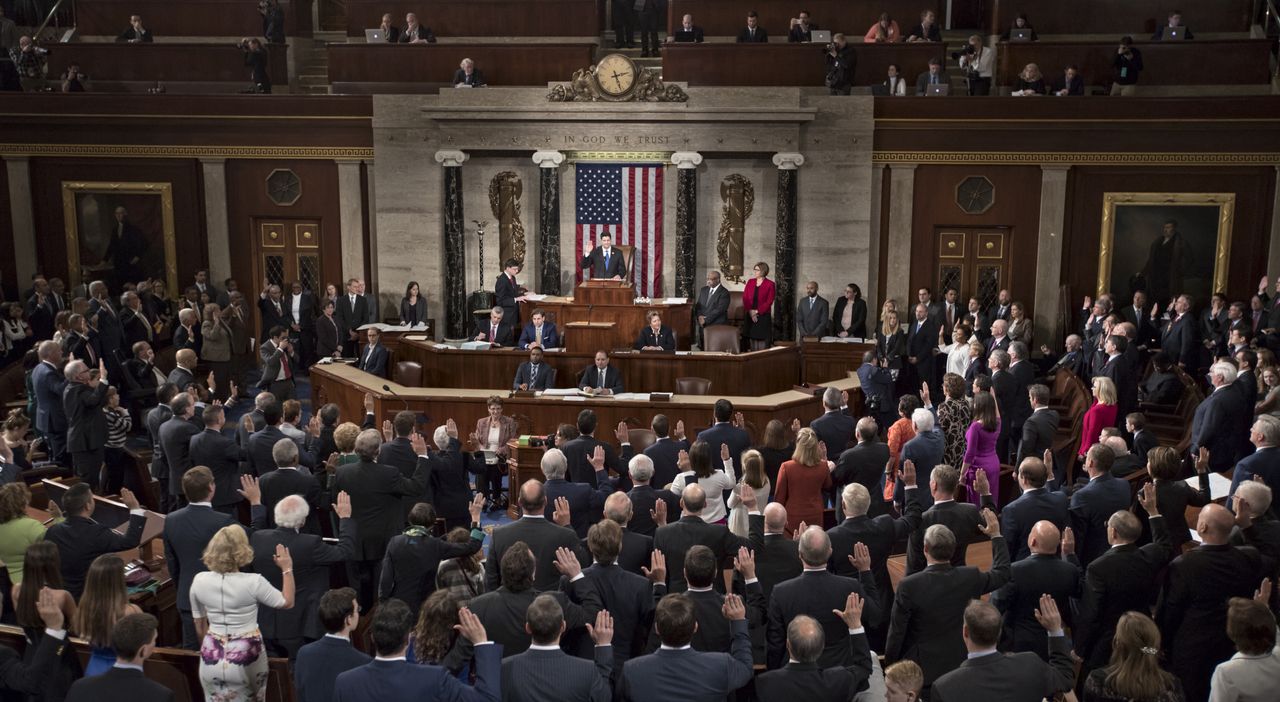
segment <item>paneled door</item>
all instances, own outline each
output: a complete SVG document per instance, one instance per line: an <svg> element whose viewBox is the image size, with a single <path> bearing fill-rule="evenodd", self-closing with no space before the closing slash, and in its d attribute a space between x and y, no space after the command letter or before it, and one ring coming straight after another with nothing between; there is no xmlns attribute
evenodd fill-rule
<svg viewBox="0 0 1280 702"><path fill-rule="evenodd" d="M940 299L943 291L954 286L959 292L959 304L962 311L966 308L968 297L976 297L984 311L997 302L999 289L1008 286L1009 266L1009 246L1012 229L1007 227L964 228L960 227L936 227L936 258L937 262L935 296Z"/></svg>
<svg viewBox="0 0 1280 702"><path fill-rule="evenodd" d="M290 295L293 281L301 282L303 290L310 291L318 297L324 293L321 260L321 227L318 219L271 218L254 220L254 256L253 265L254 277L251 285L242 285L246 298L246 304L252 308L256 320L258 312L257 304L264 280L281 288L283 297Z"/></svg>

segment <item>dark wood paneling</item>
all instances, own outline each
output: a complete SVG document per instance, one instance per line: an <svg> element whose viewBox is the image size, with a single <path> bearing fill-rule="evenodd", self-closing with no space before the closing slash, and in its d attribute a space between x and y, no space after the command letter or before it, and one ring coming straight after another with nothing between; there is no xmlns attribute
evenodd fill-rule
<svg viewBox="0 0 1280 702"><path fill-rule="evenodd" d="M540 0L533 2L522 0L434 0L428 4L417 2L373 0L348 0L346 4L347 36L363 37L365 29L380 27L383 13L391 13L395 25L403 29L406 12L415 12L423 26L429 27L437 36L471 37L478 36L549 37L597 37L599 21L596 0Z"/></svg>
<svg viewBox="0 0 1280 702"><path fill-rule="evenodd" d="M466 43L426 45L328 44L329 79L336 90L349 84L374 83L449 84L463 57L471 57L489 84L496 86L540 86L552 81L568 80L574 72L593 63L595 45L591 43L518 44Z"/></svg>
<svg viewBox="0 0 1280 702"><path fill-rule="evenodd" d="M911 265L911 292L921 286L937 287L934 270L937 259L935 248L935 229L942 226L967 230L986 227L1006 227L1010 235L1010 273L1007 284L1015 299L1026 304L1028 317L1033 317L1035 308L1036 248L1039 229L1039 213L1041 170L1036 166L957 166L921 165L915 169ZM955 203L956 186L965 178L974 175L988 177L995 189L994 205L983 214L967 215Z"/></svg>
<svg viewBox="0 0 1280 702"><path fill-rule="evenodd" d="M91 82L100 81L152 83L159 82L186 83L208 81L240 84L239 90L250 86L250 69L245 65L243 52L235 45L226 43L160 43L138 44L100 43L71 43L55 45L49 52L49 75L61 75L69 64L76 63L90 76ZM287 45L269 45L268 50L270 75L274 84L283 85L288 84L287 61Z"/></svg>
<svg viewBox="0 0 1280 702"><path fill-rule="evenodd" d="M1271 41L1266 39L1214 40L1134 42L1134 47L1141 52L1144 66L1138 85L1173 86L1180 85L1267 85L1270 80ZM1001 42L998 47L997 85L1012 85L1027 63L1036 63L1053 81L1067 64L1078 64L1085 85L1110 85L1114 77L1112 63L1117 53L1118 42L1042 42Z"/></svg>
<svg viewBox="0 0 1280 702"><path fill-rule="evenodd" d="M76 3L77 33L88 36L116 36L129 27L129 15L141 14L145 27L161 42L167 37L192 37L207 36L230 37L262 36L263 26L262 17L256 10L256 3L239 0L183 0L177 3L170 0L93 0ZM287 36L311 36L311 0L288 0L280 5L286 16L285 27Z"/></svg>
<svg viewBox="0 0 1280 702"><path fill-rule="evenodd" d="M142 182L167 182L172 184L178 280L182 285L192 280L196 270L207 267L206 235L199 175L199 162L195 160L143 159L118 158L110 159L73 159L33 158L31 162L38 268L47 275L69 279L61 183L67 181Z"/></svg>
<svg viewBox="0 0 1280 702"><path fill-rule="evenodd" d="M19 293L19 288L24 284L17 277L14 250L14 233L12 227L11 206L9 198L8 169L0 166L0 213L4 213L0 218L0 282L2 291L6 300L14 300Z"/></svg>
<svg viewBox="0 0 1280 702"><path fill-rule="evenodd" d="M1096 292L1098 248L1101 225L1103 194L1107 192L1169 192L1176 193L1207 192L1236 194L1227 294L1229 299L1247 301L1256 290L1257 281L1266 272L1273 193L1275 185L1275 169L1271 167L1253 168L1117 168L1079 167L1071 170L1063 267L1063 282L1070 285L1070 299L1074 301ZM1197 300L1197 306L1206 301Z"/></svg>
<svg viewBox="0 0 1280 702"><path fill-rule="evenodd" d="M817 0L798 3L787 0L772 0L745 4L737 0L668 0L668 33L680 26L683 14L692 14L695 25L701 27L707 36L736 36L746 25L746 13L753 9L759 14L759 25L769 33L771 42L786 42L791 19L803 9L808 11L812 22L822 29L843 32L860 42L866 32L878 19L881 12L888 12L898 23L903 33L907 32L918 23L920 13L926 9L933 9L941 19L943 3L938 0Z"/></svg>
<svg viewBox="0 0 1280 702"><path fill-rule="evenodd" d="M823 48L815 45L778 43L758 44L714 43L682 44L663 45L663 78L668 81L680 81L696 86L823 86L826 73ZM854 85L867 85L884 81L889 63L897 63L902 74L914 81L914 76L927 69L928 59L940 55L942 46L930 43L866 44L850 42L856 61Z"/></svg>
<svg viewBox="0 0 1280 702"><path fill-rule="evenodd" d="M1070 2L1045 2L1041 0L992 0L990 7L991 27L997 33L1009 28L1019 13L1025 13L1040 34L1116 34L1117 38L1127 32L1137 38L1153 35L1157 27L1165 25L1169 14L1176 9L1183 13L1183 22L1195 32L1247 32L1251 23L1252 0L1094 0L1074 0Z"/></svg>

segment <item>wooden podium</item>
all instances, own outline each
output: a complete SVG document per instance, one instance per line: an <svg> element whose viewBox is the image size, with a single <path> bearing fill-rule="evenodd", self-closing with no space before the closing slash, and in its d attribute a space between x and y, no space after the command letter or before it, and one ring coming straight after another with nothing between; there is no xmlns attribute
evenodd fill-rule
<svg viewBox="0 0 1280 702"><path fill-rule="evenodd" d="M619 345L616 338L616 324L612 322L599 322L578 321L565 324L564 346L568 352L575 353L594 353L599 350L611 351Z"/></svg>
<svg viewBox="0 0 1280 702"><path fill-rule="evenodd" d="M691 321L693 303L689 301L668 304L662 297L645 304L636 304L632 285L624 281L604 280L588 280L578 285L573 298L548 296L535 301L520 302L520 319L530 319L533 311L539 309L548 314L557 326L566 330L567 343L573 349L591 352L600 349L630 348L647 322L648 311L656 311L662 314L664 323L676 333L677 349L687 350L691 347L688 330L692 328ZM584 331L572 325L580 321L595 324L610 323L614 327L605 342L598 343L589 339L580 343L576 338Z"/></svg>
<svg viewBox="0 0 1280 702"><path fill-rule="evenodd" d="M545 452L545 448L539 447L519 447L519 439L511 439L508 443L509 454L508 463L508 517L514 521L521 517L518 503L520 486L528 480L533 479L543 482L544 478L541 468L541 460ZM553 505L548 504L546 516L550 520Z"/></svg>
<svg viewBox="0 0 1280 702"><path fill-rule="evenodd" d="M630 305L636 297L634 287L626 281L617 281L609 279L584 280L577 288L574 299L576 303L590 305Z"/></svg>

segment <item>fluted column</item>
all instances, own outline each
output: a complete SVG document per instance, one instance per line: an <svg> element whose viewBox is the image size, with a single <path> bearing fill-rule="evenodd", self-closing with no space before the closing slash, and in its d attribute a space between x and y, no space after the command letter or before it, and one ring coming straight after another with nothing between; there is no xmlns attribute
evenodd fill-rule
<svg viewBox="0 0 1280 702"><path fill-rule="evenodd" d="M777 290L774 306L773 322L775 339L790 339L794 337L793 317L795 301L798 177L798 169L806 159L801 153L784 152L774 154L772 161L778 168L777 202L774 276Z"/></svg>
<svg viewBox="0 0 1280 702"><path fill-rule="evenodd" d="M671 161L677 168L676 204L677 208L676 225L675 295L692 299L695 294L697 242L697 168L703 161L702 155L696 152L677 152L672 154Z"/></svg>
<svg viewBox="0 0 1280 702"><path fill-rule="evenodd" d="M559 167L566 157L559 151L536 151L531 158L539 168L540 180L539 225L539 258L541 269L537 291L543 294L556 295L561 294L560 243L561 236L560 223L560 178Z"/></svg>
<svg viewBox="0 0 1280 702"><path fill-rule="evenodd" d="M467 154L458 150L442 150L435 153L435 160L444 167L443 208L443 228L445 256L445 333L450 338L460 338L467 335L470 314L466 306L465 257L465 238L462 173L461 166L468 158Z"/></svg>

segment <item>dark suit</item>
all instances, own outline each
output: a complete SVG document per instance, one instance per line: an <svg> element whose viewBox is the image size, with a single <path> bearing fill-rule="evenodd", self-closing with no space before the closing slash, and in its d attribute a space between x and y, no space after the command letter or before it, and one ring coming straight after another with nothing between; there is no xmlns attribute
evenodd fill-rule
<svg viewBox="0 0 1280 702"><path fill-rule="evenodd" d="M405 478L395 467L362 461L339 466L330 486L331 494L335 496L342 491L348 492L357 529L357 562L350 565L349 570L353 585L358 584L362 605L368 606L372 602L378 582L378 568L386 550L389 540L401 531L404 521L402 498L409 495L422 494L428 481L429 463L426 459L420 459L412 478Z"/></svg>
<svg viewBox="0 0 1280 702"><path fill-rule="evenodd" d="M1020 442L1016 459L1016 465L1020 465L1023 459L1029 457L1042 458L1045 451L1051 449L1058 427L1060 420L1058 412L1050 408L1033 410L1023 423ZM1065 477L1065 466L1059 469L1060 461L1055 461L1055 480L1060 481ZM1058 474L1060 469L1062 474Z"/></svg>
<svg viewBox="0 0 1280 702"><path fill-rule="evenodd" d="M1230 386L1224 386L1214 390L1196 407L1192 425L1190 452L1194 456L1200 447L1207 448L1210 453L1209 471L1220 472L1231 469L1235 463L1237 446L1239 439L1239 427L1250 424L1251 409L1245 407L1239 392Z"/></svg>
<svg viewBox="0 0 1280 702"><path fill-rule="evenodd" d="M412 447L410 440L405 437L397 437L383 443L379 449L377 457L377 463L397 468L403 477L410 478L417 466L418 457ZM434 503L429 484L424 492L416 495L410 495L403 498L404 514L407 523L409 511L418 502ZM463 513L467 511L464 506Z"/></svg>
<svg viewBox="0 0 1280 702"><path fill-rule="evenodd" d="M596 447L604 447L605 461L604 466L606 470L611 468L618 472L623 468L612 445L597 440L593 435L583 435L565 443L561 448L567 460L568 468L566 477L570 481L577 483L586 483L593 487L598 486L598 476L590 461Z"/></svg>
<svg viewBox="0 0 1280 702"><path fill-rule="evenodd" d="M923 668L925 686L959 666L965 659L965 647L961 636L963 612L969 601L1002 587L1010 578L1009 554L1003 537L992 538L993 558L991 570L984 572L974 567L955 567L948 564L930 565L920 572L908 576L900 582L896 593L884 661L913 660Z"/></svg>
<svg viewBox="0 0 1280 702"><path fill-rule="evenodd" d="M80 679L73 684L67 693L66 702L100 702L104 700L128 700L132 702L171 702L176 699L173 691L157 682L147 679L144 673L135 669L113 667L107 671L97 676Z"/></svg>
<svg viewBox="0 0 1280 702"><path fill-rule="evenodd" d="M629 531L646 536L653 537L658 527L650 516L650 512L659 500L666 502L668 518L674 520L680 512L679 497L667 490L646 485L637 485L628 492L633 508L633 515L627 527Z"/></svg>
<svg viewBox="0 0 1280 702"><path fill-rule="evenodd" d="M768 36L767 31L763 28L758 26L753 29L749 27L744 28L737 34L736 43L768 43Z"/></svg>
<svg viewBox="0 0 1280 702"><path fill-rule="evenodd" d="M732 634L730 622L723 617L722 610L726 596L713 590L702 591L688 590L685 594L694 605L697 628L690 643L695 650L713 652L727 650L732 642ZM745 585L741 592L750 629L758 629L764 621L766 606L766 600L758 581Z"/></svg>
<svg viewBox="0 0 1280 702"><path fill-rule="evenodd" d="M622 252L615 247L611 248L607 260L602 247L596 246L581 260L579 268L583 269L591 268L590 278L605 279L614 277L625 278L626 274Z"/></svg>
<svg viewBox="0 0 1280 702"><path fill-rule="evenodd" d="M853 438L855 426L855 419L841 410L828 410L819 417L813 420L809 426L817 435L820 441L825 443L827 450L827 460L835 461L840 458L846 447Z"/></svg>
<svg viewBox="0 0 1280 702"><path fill-rule="evenodd" d="M780 534L764 534L764 520L762 514L750 514L749 519L749 541L757 562L757 576L766 599L771 598L773 589L778 584L799 576L803 570L803 565L799 558L797 542Z"/></svg>
<svg viewBox="0 0 1280 702"><path fill-rule="evenodd" d="M713 551L723 571L732 568L732 561L738 547L738 540L723 524L707 524L701 517L689 515L681 517L657 529L654 536L654 547L665 555L667 566L667 585L671 592L683 592L688 588L684 578L684 560L689 549L696 545L705 545ZM723 587L721 579L717 578L716 583Z"/></svg>
<svg viewBox="0 0 1280 702"><path fill-rule="evenodd" d="M512 390L519 391L521 385L525 385L527 390L545 390L549 387L553 387L552 380L554 370L548 363L541 363L535 368L532 363L526 361L518 367L513 383Z"/></svg>
<svg viewBox="0 0 1280 702"><path fill-rule="evenodd" d="M717 422L710 427L698 433L696 440L706 441L712 449L712 454L718 457L721 443L728 446L736 475L742 475L741 458L742 453L749 449L751 444L750 436L745 429L733 426L731 422Z"/></svg>
<svg viewBox="0 0 1280 702"><path fill-rule="evenodd" d="M252 434L248 439L246 451L248 459L247 466L251 474L261 477L276 469L276 464L273 454L273 448L280 440L290 438L281 431L277 425L266 426ZM299 461L302 465L310 467L315 465L314 456L299 443Z"/></svg>
<svg viewBox="0 0 1280 702"><path fill-rule="evenodd" d="M521 293L521 289L514 279L504 273L498 275L495 281L495 306L502 308L504 313L503 321L514 327L518 327L520 323L518 303L516 299ZM465 83L472 85L483 85L484 81L479 76L478 71L473 74L470 81L459 80L463 72L459 69L455 74L454 84Z"/></svg>
<svg viewBox="0 0 1280 702"><path fill-rule="evenodd" d="M934 524L942 524L948 527L956 537L957 545L951 564L958 567L965 565L967 548L971 544L985 538L978 527L985 524L977 506L971 504L949 500L936 503L921 515L921 525L911 534L907 556L907 574L915 573L925 569L926 561L923 551L923 533ZM989 496L983 499L983 507L994 510L995 506Z"/></svg>
<svg viewBox="0 0 1280 702"><path fill-rule="evenodd" d="M1185 389L1182 382L1174 372L1163 372L1154 369L1143 385L1145 392L1145 401L1156 404L1165 404L1172 405L1178 403L1182 396Z"/></svg>
<svg viewBox="0 0 1280 702"><path fill-rule="evenodd" d="M1196 336L1196 327L1194 318L1188 313L1176 318L1171 318L1165 323L1160 335L1160 348L1172 357L1176 362L1188 369L1195 369L1199 364L1199 351Z"/></svg>
<svg viewBox="0 0 1280 702"><path fill-rule="evenodd" d="M271 528L277 527L274 520L274 509L279 502L290 495L299 495L309 504L310 510L306 522L302 528L303 533L317 536L321 535L319 515L320 510L327 506L321 485L317 478L301 469L290 467L269 471L262 475L259 483L262 495L262 504L266 512L264 524Z"/></svg>
<svg viewBox="0 0 1280 702"><path fill-rule="evenodd" d="M606 498L613 490L612 484L606 479L601 479L603 471L597 474L598 487L593 487L589 484L558 479L545 481L546 497L548 504L555 504L556 498L565 497L569 504L571 516L570 526L577 534L579 538L586 538L589 526L599 520Z"/></svg>
<svg viewBox="0 0 1280 702"><path fill-rule="evenodd" d="M662 583L650 583L647 578L627 571L617 564L604 565L596 563L583 570L587 579L591 580L601 600L601 607L609 612L614 620L614 636L612 640L615 674L620 672L623 663L644 651L651 631L654 611L657 600L666 593L666 585Z"/></svg>
<svg viewBox="0 0 1280 702"><path fill-rule="evenodd" d="M268 298L259 298L258 305L261 317L260 334L259 338L264 340L269 338L269 333L272 328L277 326L288 329L295 323L291 310L283 297L278 302Z"/></svg>
<svg viewBox="0 0 1280 702"><path fill-rule="evenodd" d="M304 646L299 651L293 665L294 687L298 702L332 702L336 678L342 673L373 661L371 657L355 648L350 641L335 637L326 636Z"/></svg>
<svg viewBox="0 0 1280 702"><path fill-rule="evenodd" d="M579 555L580 562L585 559L579 539L573 529L559 526L547 518L527 515L511 523L493 529L488 560L494 567L486 568L486 584L488 591L496 590L502 583L499 565L503 554L516 541L524 541L533 552L536 561L534 587L540 590L547 590L555 588L560 576L554 565L556 549L562 547L569 548Z"/></svg>
<svg viewBox="0 0 1280 702"><path fill-rule="evenodd" d="M532 638L525 628L527 610L537 596L547 594L556 599L564 610L564 621L568 631L572 633L568 640L562 640L562 646L572 648L570 641L583 631L586 624L594 623L596 615L601 609L601 601L593 583L584 577L564 584L561 588L544 591L530 589L514 592L503 586L473 598L468 606L484 625L491 639L502 647L503 658L512 656L527 650ZM464 654L471 649L470 645L460 640L457 645Z"/></svg>
<svg viewBox="0 0 1280 702"><path fill-rule="evenodd" d="M263 636L271 645L285 650L291 658L305 641L317 639L324 634L318 611L320 600L329 587L331 565L349 560L355 555L355 525L352 519L339 519L338 524L338 540L336 545L327 543L317 535L302 533L295 529L261 529L250 535L250 543L254 553L253 570L263 576L276 589L282 588L282 573L274 561L275 548L280 544L288 548L293 560L295 595L293 607L289 609L259 608L258 619Z"/></svg>
<svg viewBox="0 0 1280 702"><path fill-rule="evenodd" d="M474 67L471 74L467 74L463 69L460 68L455 70L452 83L455 85L482 86L487 85L482 72Z"/></svg>
<svg viewBox="0 0 1280 702"><path fill-rule="evenodd" d="M963 661L955 670L934 681L930 698L932 702L954 702L958 700L1026 700L1053 699L1056 693L1070 690L1074 681L1074 664L1070 656L1070 645L1064 636L1048 638L1048 664L1027 653L994 653Z"/></svg>
<svg viewBox="0 0 1280 702"><path fill-rule="evenodd" d="M766 658L769 669L780 668L786 661L786 629L791 620L802 614L812 617L824 627L826 645L817 663L822 667L846 666L852 664L852 654L847 643L847 629L842 620L832 615L832 609L843 609L849 593L856 593L865 599L863 620L866 625L876 626L884 614L881 610L874 577L871 571L859 573L857 578L838 576L824 569L807 571L792 579L774 586L769 602L766 632Z"/></svg>
<svg viewBox="0 0 1280 702"><path fill-rule="evenodd" d="M695 323L698 317L706 318L701 326L709 326L729 323L727 314L730 301L730 292L722 285L718 285L713 295L709 286L703 286L699 291L694 312Z"/></svg>
<svg viewBox="0 0 1280 702"><path fill-rule="evenodd" d="M190 452L191 439L202 431L191 419L173 416L160 426L160 442L168 468L168 491L171 496L182 495L182 476L194 465L191 461Z"/></svg>
<svg viewBox="0 0 1280 702"><path fill-rule="evenodd" d="M355 331L363 325L363 321L368 315L368 302L363 296L355 295L353 304L351 295L347 293L339 294L336 300L334 317L340 336L345 355L354 355L357 342L350 338L350 333Z"/></svg>
<svg viewBox="0 0 1280 702"><path fill-rule="evenodd" d="M1107 537L1107 522L1115 512L1128 510L1131 500L1131 492L1129 482L1106 471L1072 493L1070 504L1070 521L1075 534L1081 564L1086 567L1109 548Z"/></svg>
<svg viewBox="0 0 1280 702"><path fill-rule="evenodd" d="M388 359L389 355L386 347L380 344L375 344L371 346L367 345L360 355L360 360L357 367L360 369L380 378L386 377Z"/></svg>
<svg viewBox="0 0 1280 702"><path fill-rule="evenodd" d="M896 398L894 390L894 381L891 371L887 368L872 364L864 363L858 367L857 373L865 400L870 403L871 398L877 398L880 406L879 413L872 415L877 421L882 430L891 425L896 417Z"/></svg>
<svg viewBox="0 0 1280 702"><path fill-rule="evenodd" d="M927 316L923 322L913 319L904 325L908 331L906 357L917 359L912 366L916 374L915 381L910 387L918 389L920 382L928 382L933 387L935 359L935 351L939 336L939 330L935 320Z"/></svg>
<svg viewBox="0 0 1280 702"><path fill-rule="evenodd" d="M644 449L643 453L653 461L654 467L654 475L650 482L656 488L660 489L670 484L679 473L678 466L678 455L681 450L687 451L690 445L687 440L676 440L669 437L659 437L654 443Z"/></svg>
<svg viewBox="0 0 1280 702"><path fill-rule="evenodd" d="M634 350L641 350L645 347L660 347L666 351L674 351L676 348L676 341L675 336L671 329L664 325L660 327L659 331L655 333L651 327L646 325L640 332L633 346Z"/></svg>
<svg viewBox="0 0 1280 702"><path fill-rule="evenodd" d="M884 470L890 456L887 444L877 440L870 442L862 442L842 452L836 462L836 467L832 474L833 487L836 497L836 510L837 518L843 517L842 492L845 485L857 483L867 488L870 498L870 503L866 517L873 518L886 514L888 510L880 483L884 474Z"/></svg>
<svg viewBox="0 0 1280 702"><path fill-rule="evenodd" d="M577 384L578 389L593 388L607 388L614 394L624 393L624 385L620 371L611 364L604 369L604 382L600 382L600 369L593 364L582 371L579 376Z"/></svg>
<svg viewBox="0 0 1280 702"><path fill-rule="evenodd" d="M865 633L847 636L851 663L845 666L822 668L816 663L789 662L782 668L760 674L756 679L756 692L761 700L787 700L813 702L849 702L872 673L872 665L868 641Z"/></svg>
<svg viewBox="0 0 1280 702"><path fill-rule="evenodd" d="M1027 556L1030 552L1026 543L1027 537L1035 523L1042 520L1047 520L1060 530L1070 525L1068 498L1062 493L1050 491L1046 488L1026 490L1021 496L1003 507L1000 517L1001 531L1011 546L1012 560L1017 561Z"/></svg>
<svg viewBox="0 0 1280 702"><path fill-rule="evenodd" d="M246 454L236 443L234 439L211 429L207 429L192 436L189 441L189 455L192 465L200 465L208 467L214 475L215 493L211 502L215 509L233 510L242 499L238 492L240 486L241 462L246 458Z"/></svg>
<svg viewBox="0 0 1280 702"><path fill-rule="evenodd" d="M180 391L184 390L191 384L195 382L195 379L193 371L177 365L167 376L166 382L176 385Z"/></svg>
<svg viewBox="0 0 1280 702"><path fill-rule="evenodd" d="M99 382L95 388L86 383L72 382L66 385L63 392L63 402L69 428L67 448L70 452L77 477L96 488L103 461L103 451L107 438L106 418L103 412L109 385L105 382Z"/></svg>
<svg viewBox="0 0 1280 702"><path fill-rule="evenodd" d="M94 559L104 554L128 550L138 546L146 520L145 515L131 515L126 533L122 535L91 519L79 516L68 516L64 522L50 526L45 535L45 540L58 545L64 588L78 600L83 593L85 575Z"/></svg>
<svg viewBox="0 0 1280 702"><path fill-rule="evenodd" d="M493 333L493 326L490 319L479 320L476 322L472 336L483 336L482 341L487 341L498 346L509 347L514 345L515 338L512 326L505 319L497 325L496 334Z"/></svg>
<svg viewBox="0 0 1280 702"><path fill-rule="evenodd" d="M932 507L933 499L928 487L929 477L935 467L944 462L945 442L940 426L936 425L932 431L919 433L903 445L900 456L902 461L911 461L915 467L918 490L916 498L924 508ZM895 485L894 500L895 504L905 503L904 482L900 479Z"/></svg>
<svg viewBox="0 0 1280 702"><path fill-rule="evenodd" d="M430 457L431 467L428 490L438 515L445 519L447 528L470 525L469 505L472 495L461 446L457 439L452 439L445 450L432 453Z"/></svg>
<svg viewBox="0 0 1280 702"><path fill-rule="evenodd" d="M704 33L701 27L692 26L688 29L681 27L675 29L672 35L671 41L679 43L702 43L704 40Z"/></svg>
<svg viewBox="0 0 1280 702"><path fill-rule="evenodd" d="M645 702L659 700L681 700L687 702L721 702L733 691L747 684L752 678L752 665L751 646L747 622L742 620L731 623L732 641L729 653L711 653L691 650L660 650L652 654L627 661L622 671L621 690L622 700L629 702Z"/></svg>
<svg viewBox="0 0 1280 702"><path fill-rule="evenodd" d="M1097 375L1110 378L1116 386L1117 394L1117 416L1119 425L1123 426L1126 416L1138 408L1138 380L1134 375L1130 362L1126 360L1124 355L1118 355L1114 358L1108 358Z"/></svg>
<svg viewBox="0 0 1280 702"><path fill-rule="evenodd" d="M544 321L542 328L542 348L557 348L562 344L556 326L550 322ZM527 349L530 343L537 341L538 335L538 331L534 324L531 322L524 326L518 342L519 349Z"/></svg>
<svg viewBox="0 0 1280 702"><path fill-rule="evenodd" d="M1280 491L1280 448L1274 447L1264 447L1257 450L1237 463L1233 475L1231 489L1232 496L1241 483L1259 476L1274 491Z"/></svg>
<svg viewBox="0 0 1280 702"><path fill-rule="evenodd" d="M67 417L62 399L67 382L61 368L55 367L47 362L41 361L32 372L32 382L36 396L36 408L35 427L48 438L51 458L59 459L65 451L66 445Z"/></svg>
<svg viewBox="0 0 1280 702"><path fill-rule="evenodd" d="M502 652L494 643L475 647L474 666L477 678L474 687L463 683L447 669L435 665L411 663L403 660L393 661L374 660L363 666L342 673L337 678L332 702L383 702L389 700L414 700L422 702L498 702L500 698L500 667Z"/></svg>
<svg viewBox="0 0 1280 702"><path fill-rule="evenodd" d="M502 688L504 702L562 702L566 700L578 700L594 702L609 702L612 698L610 679L614 663L611 647L594 647L594 662L571 656L563 651L530 650L504 659L502 663Z"/></svg>
<svg viewBox="0 0 1280 702"><path fill-rule="evenodd" d="M1011 566L1011 580L992 595L991 601L1003 614L1003 649L1013 652L1030 652L1048 661L1047 633L1034 616L1042 594L1049 594L1054 598L1067 626L1072 622L1070 602L1080 596L1083 573L1078 559L1072 554L1066 561L1054 555L1033 554Z"/></svg>
<svg viewBox="0 0 1280 702"><path fill-rule="evenodd" d="M821 296L810 297L806 296L797 303L796 313L797 335L801 337L806 336L824 336L828 333L829 318L829 302Z"/></svg>
<svg viewBox="0 0 1280 702"><path fill-rule="evenodd" d="M166 515L162 536L166 563L171 578L177 581L177 600L176 605L183 623L183 647L193 651L200 646L191 618L190 586L196 574L207 570L202 558L203 553L211 538L222 528L236 523L235 518L205 506L189 505Z"/></svg>

